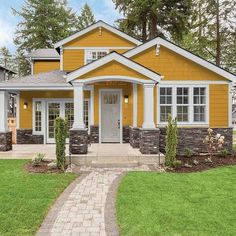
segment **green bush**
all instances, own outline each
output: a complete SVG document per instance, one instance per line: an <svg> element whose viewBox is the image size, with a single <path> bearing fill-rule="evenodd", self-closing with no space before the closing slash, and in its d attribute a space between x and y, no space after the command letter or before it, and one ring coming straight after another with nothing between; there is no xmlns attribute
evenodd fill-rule
<svg viewBox="0 0 236 236"><path fill-rule="evenodd" d="M35 166L40 166L41 163L45 157L45 154L41 153L37 153L35 158L32 159L32 165Z"/></svg>
<svg viewBox="0 0 236 236"><path fill-rule="evenodd" d="M56 148L56 153L57 163L57 167L63 170L63 172L65 168L66 156L65 152L66 148L67 127L67 121L60 117L57 117L55 121L55 130Z"/></svg>
<svg viewBox="0 0 236 236"><path fill-rule="evenodd" d="M193 153L192 149L189 148L185 148L184 151L185 155L190 158L191 156L192 158Z"/></svg>
<svg viewBox="0 0 236 236"><path fill-rule="evenodd" d="M225 148L226 149L222 149L220 152L220 156L226 158L228 154L229 154L227 149Z"/></svg>
<svg viewBox="0 0 236 236"><path fill-rule="evenodd" d="M175 160L173 164L173 167L177 168L175 167L180 167L182 164L183 163L179 160Z"/></svg>
<svg viewBox="0 0 236 236"><path fill-rule="evenodd" d="M177 137L177 122L176 118L174 119L173 120L170 114L168 117L168 122L166 139L165 154L165 165L169 167L174 167L176 160L176 151L178 142Z"/></svg>

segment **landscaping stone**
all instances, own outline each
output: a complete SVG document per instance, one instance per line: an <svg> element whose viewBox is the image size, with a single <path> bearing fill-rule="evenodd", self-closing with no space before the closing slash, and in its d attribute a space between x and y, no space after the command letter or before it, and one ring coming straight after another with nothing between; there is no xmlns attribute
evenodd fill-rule
<svg viewBox="0 0 236 236"><path fill-rule="evenodd" d="M140 129L136 127L129 127L129 139L130 145L134 148L139 148L140 136Z"/></svg>
<svg viewBox="0 0 236 236"><path fill-rule="evenodd" d="M139 149L142 154L158 154L159 152L159 142L160 130L158 129L140 129L140 140Z"/></svg>
<svg viewBox="0 0 236 236"><path fill-rule="evenodd" d="M18 129L17 132L17 144L43 144L44 142L44 135L34 135L32 129Z"/></svg>
<svg viewBox="0 0 236 236"><path fill-rule="evenodd" d="M12 132L5 132L7 133L0 132L0 151L8 151L12 150Z"/></svg>
<svg viewBox="0 0 236 236"><path fill-rule="evenodd" d="M130 136L129 133L129 126L123 126L123 143L129 143Z"/></svg>
<svg viewBox="0 0 236 236"><path fill-rule="evenodd" d="M198 165L200 163L196 160L194 160L193 163L194 165Z"/></svg>
<svg viewBox="0 0 236 236"><path fill-rule="evenodd" d="M185 165L184 163L184 167L188 168L192 168L192 165L186 163Z"/></svg>
<svg viewBox="0 0 236 236"><path fill-rule="evenodd" d="M88 133L87 129L71 129L69 133L69 152L72 154L87 154L88 148Z"/></svg>
<svg viewBox="0 0 236 236"><path fill-rule="evenodd" d="M99 126L97 126L91 125L90 128L90 143L99 143Z"/></svg>

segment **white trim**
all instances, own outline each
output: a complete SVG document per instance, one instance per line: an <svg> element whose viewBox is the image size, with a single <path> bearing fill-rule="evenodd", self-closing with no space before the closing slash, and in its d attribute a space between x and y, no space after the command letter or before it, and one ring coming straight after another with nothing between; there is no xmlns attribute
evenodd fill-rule
<svg viewBox="0 0 236 236"><path fill-rule="evenodd" d="M94 125L94 85L91 85L90 88L89 92L90 90L90 125Z"/></svg>
<svg viewBox="0 0 236 236"><path fill-rule="evenodd" d="M32 60L30 60L31 70L31 75L35 74L34 73L34 61Z"/></svg>
<svg viewBox="0 0 236 236"><path fill-rule="evenodd" d="M159 84L162 85L174 85L172 84L179 85L200 85L198 84L202 85L217 84L229 84L229 82L227 81L219 81L203 80L161 80Z"/></svg>
<svg viewBox="0 0 236 236"><path fill-rule="evenodd" d="M40 60L60 60L60 57L31 57L31 60L35 61Z"/></svg>
<svg viewBox="0 0 236 236"><path fill-rule="evenodd" d="M156 38L133 49L123 54L125 56L129 58L151 47L156 45L160 45L165 47L173 51L190 60L224 77L231 81L236 82L236 76L226 71L207 61L197 56L178 46L170 42L159 37Z"/></svg>
<svg viewBox="0 0 236 236"><path fill-rule="evenodd" d="M109 50L107 49L98 48L96 49L92 48L94 49L88 49L84 50L84 65L89 64L87 63L88 53L91 52L96 52L96 57L97 55L97 53L100 52L106 52L104 53L109 54ZM97 57L94 61L98 59Z"/></svg>
<svg viewBox="0 0 236 236"><path fill-rule="evenodd" d="M234 126L232 124L232 92L231 94L232 90L231 92L232 88L232 83L231 83L227 86L229 86L228 89L229 90L228 95L229 96L228 99L228 126L230 127Z"/></svg>
<svg viewBox="0 0 236 236"><path fill-rule="evenodd" d="M124 38L129 41L137 45L140 45L141 43L140 41L126 34L111 26L102 21L99 21L94 24L93 24L82 30L64 39L56 43L55 42L54 48L57 48L79 37L95 29L100 27L104 28L113 33L120 36L120 37Z"/></svg>
<svg viewBox="0 0 236 236"><path fill-rule="evenodd" d="M114 88L115 89L99 89L99 142L101 145L101 136L102 138L101 130L102 132L101 127L101 116L102 118L101 111L101 93L105 91L118 91L120 94L120 142L122 145L123 141L123 114L122 110L123 96L123 91L122 89L118 89Z"/></svg>
<svg viewBox="0 0 236 236"><path fill-rule="evenodd" d="M102 66L114 60L125 66L130 68L142 74L147 77L156 82L160 82L161 78L161 76L154 72L126 58L115 52L111 53L98 60L88 64L73 72L67 75L67 82L70 82L85 74Z"/></svg>
<svg viewBox="0 0 236 236"><path fill-rule="evenodd" d="M109 50L109 51L114 49L114 50L118 49L116 50L122 49L120 50L124 49L128 49L127 50L134 48L134 47L111 47L113 46L107 47L81 47L73 46L70 46L66 47L62 47L66 50L101 50L99 49L104 50Z"/></svg>
<svg viewBox="0 0 236 236"><path fill-rule="evenodd" d="M8 130L8 116L9 100L9 93L5 91L0 91L0 132L8 132L9 128Z"/></svg>
<svg viewBox="0 0 236 236"><path fill-rule="evenodd" d="M180 126L209 126L209 86L207 85L185 85L174 84L170 85L160 85L156 88L158 89L157 94L157 125L160 126L164 125L163 126L167 125L167 122L161 122L160 119L160 88L164 87L168 88L168 87L172 88L172 106L171 104L172 110L172 116L175 117L177 113L177 109L176 92L176 88L181 87L185 88L189 88L189 101L188 105L189 109L188 116L188 122L178 122L179 127ZM194 122L194 117L193 106L194 108L193 99L193 88L206 88L206 99L205 110L206 114L205 118L205 122Z"/></svg>
<svg viewBox="0 0 236 236"><path fill-rule="evenodd" d="M32 118L33 123L32 128L33 126L33 134L39 135L43 135L45 131L44 132L45 128L45 123L44 121L45 117L44 119L45 113L45 101L39 100L37 100L33 99L32 113L34 114L32 114L33 120ZM41 113L41 131L36 131L35 128L35 120L36 122L35 114L36 108L35 103L37 102L41 102L41 110L42 108Z"/></svg>
<svg viewBox="0 0 236 236"><path fill-rule="evenodd" d="M16 95L16 128L19 129L20 127L20 95L18 92Z"/></svg>
<svg viewBox="0 0 236 236"><path fill-rule="evenodd" d="M137 84L134 84L133 82L133 127L137 127Z"/></svg>
<svg viewBox="0 0 236 236"><path fill-rule="evenodd" d="M63 47L60 47L60 70L63 71L63 66L64 68L63 63L63 56L64 52L63 49L64 51Z"/></svg>

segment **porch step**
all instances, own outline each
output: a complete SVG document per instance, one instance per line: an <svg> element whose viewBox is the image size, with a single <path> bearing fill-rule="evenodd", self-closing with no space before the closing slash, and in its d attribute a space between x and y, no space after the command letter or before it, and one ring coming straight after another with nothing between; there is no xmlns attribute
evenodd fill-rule
<svg viewBox="0 0 236 236"><path fill-rule="evenodd" d="M107 161L101 161L93 160L91 163L91 167L100 168L117 168L115 167L123 168L127 168L138 167L139 165L138 161L111 161L105 160Z"/></svg>

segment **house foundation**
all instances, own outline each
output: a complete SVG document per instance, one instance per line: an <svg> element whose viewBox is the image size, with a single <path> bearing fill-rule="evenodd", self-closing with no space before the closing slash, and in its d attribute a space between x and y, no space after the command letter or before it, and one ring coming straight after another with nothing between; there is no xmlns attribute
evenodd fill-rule
<svg viewBox="0 0 236 236"><path fill-rule="evenodd" d="M88 150L88 133L87 129L71 129L69 133L69 152L72 154L87 154Z"/></svg>
<svg viewBox="0 0 236 236"><path fill-rule="evenodd" d="M130 127L129 130L129 139L130 145L134 148L139 148L140 136L140 129L136 127Z"/></svg>
<svg viewBox="0 0 236 236"><path fill-rule="evenodd" d="M12 150L12 132L4 132L6 133L0 132L0 151L8 151Z"/></svg>
<svg viewBox="0 0 236 236"><path fill-rule="evenodd" d="M16 131L17 137L17 144L44 144L44 135L34 135L32 129L19 129Z"/></svg>

